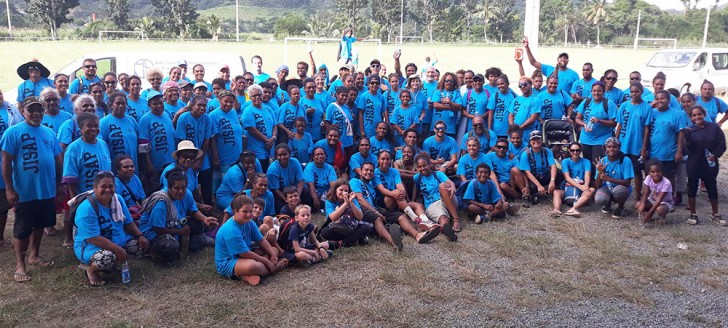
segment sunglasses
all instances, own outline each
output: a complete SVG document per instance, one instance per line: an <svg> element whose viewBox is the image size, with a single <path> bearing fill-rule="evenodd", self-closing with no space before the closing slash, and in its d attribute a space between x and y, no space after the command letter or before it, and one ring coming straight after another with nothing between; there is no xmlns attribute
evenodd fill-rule
<svg viewBox="0 0 728 328"><path fill-rule="evenodd" d="M499 150L503 150L507 149L507 146L496 146L496 149Z"/></svg>
<svg viewBox="0 0 728 328"><path fill-rule="evenodd" d="M443 81L446 83L452 83L455 81L451 79L447 79Z"/></svg>
<svg viewBox="0 0 728 328"><path fill-rule="evenodd" d="M84 68L89 69L93 68L97 68L97 66L95 65L85 65Z"/></svg>
<svg viewBox="0 0 728 328"><path fill-rule="evenodd" d="M630 77L629 79L632 81L640 80L640 77Z"/></svg>
<svg viewBox="0 0 728 328"><path fill-rule="evenodd" d="M444 131L447 129L444 127L437 127L436 126L435 131L440 132Z"/></svg>
<svg viewBox="0 0 728 328"><path fill-rule="evenodd" d="M569 152L575 153L577 152L581 152L581 149L569 149Z"/></svg>
<svg viewBox="0 0 728 328"><path fill-rule="evenodd" d="M475 78L474 77L473 82L484 82L484 80L479 78Z"/></svg>
<svg viewBox="0 0 728 328"><path fill-rule="evenodd" d="M250 83L254 82L254 79L244 79L244 81Z"/></svg>
<svg viewBox="0 0 728 328"><path fill-rule="evenodd" d="M192 154L189 153L185 154L180 154L179 157L183 159L194 159L196 158L196 154Z"/></svg>
<svg viewBox="0 0 728 328"><path fill-rule="evenodd" d="M522 88L529 86L530 84L526 82L527 83L521 83L520 82L519 87Z"/></svg>
<svg viewBox="0 0 728 328"><path fill-rule="evenodd" d="M117 81L104 81L104 84L107 84L112 85L117 83Z"/></svg>
<svg viewBox="0 0 728 328"><path fill-rule="evenodd" d="M271 83L271 86L275 88L276 87L279 85L275 83Z"/></svg>
<svg viewBox="0 0 728 328"><path fill-rule="evenodd" d="M25 110L28 111L30 113L42 113L46 110L42 107L32 107L28 109Z"/></svg>
<svg viewBox="0 0 728 328"><path fill-rule="evenodd" d="M618 79L615 77L607 77L604 79L611 81L615 81Z"/></svg>
<svg viewBox="0 0 728 328"><path fill-rule="evenodd" d="M371 82L368 84L373 85L378 85L381 83L377 82Z"/></svg>
<svg viewBox="0 0 728 328"><path fill-rule="evenodd" d="M484 127L484 124L480 123L482 124L473 124L473 127Z"/></svg>
<svg viewBox="0 0 728 328"><path fill-rule="evenodd" d="M30 66L29 65L28 70L39 70L41 69L37 66Z"/></svg>
<svg viewBox="0 0 728 328"><path fill-rule="evenodd" d="M371 67L373 68L377 68L382 67L378 64L372 64Z"/></svg>

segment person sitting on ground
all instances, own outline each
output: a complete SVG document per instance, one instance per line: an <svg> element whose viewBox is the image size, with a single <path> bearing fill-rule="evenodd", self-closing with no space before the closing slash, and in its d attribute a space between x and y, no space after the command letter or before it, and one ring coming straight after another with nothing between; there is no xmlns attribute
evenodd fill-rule
<svg viewBox="0 0 728 328"><path fill-rule="evenodd" d="M311 208L307 205L298 205L295 210L295 224L293 224L288 232L287 242L285 248L284 258L293 260L297 263L304 267L308 267L315 263L323 262L333 255L331 244L328 242L319 242L314 232L315 226L311 222Z"/></svg>
<svg viewBox="0 0 728 328"><path fill-rule="evenodd" d="M612 202L616 202L619 207L612 212L612 217L618 219L624 217L624 204L630 196L632 190L631 181L634 177L632 164L631 160L620 151L621 143L617 138L611 137L605 142L606 154L608 155L598 160L596 164L597 173L596 178L596 185L595 204L602 207L602 213L610 213L611 207Z"/></svg>
<svg viewBox="0 0 728 328"><path fill-rule="evenodd" d="M592 178L591 171L591 164L587 159L580 157L582 148L578 142L574 142L569 145L569 151L570 157L562 160L562 171L565 180L561 190L556 190L554 194L554 207L559 211L562 200L568 205L573 206L564 215L571 216L578 213L578 209L573 209L573 207L578 200L583 194L587 194L587 200L591 195L592 191L590 188Z"/></svg>
<svg viewBox="0 0 728 328"><path fill-rule="evenodd" d="M138 222L141 214L141 206L143 201L146 197L141 181L135 173L135 166L131 156L125 154L117 156L114 160L113 167L116 173L115 186L120 196L121 195L135 222Z"/></svg>
<svg viewBox="0 0 728 328"><path fill-rule="evenodd" d="M174 261L181 255L186 256L188 250L195 251L214 242L205 238L203 225L214 229L218 224L217 219L212 217L206 217L199 211L191 193L187 188L187 178L184 171L176 169L167 173L168 186L159 191L152 194L143 204L143 213L140 220L140 227L146 238L151 241L150 248L153 255L160 256L163 261L170 262ZM189 213L193 220L186 219Z"/></svg>
<svg viewBox="0 0 728 328"><path fill-rule="evenodd" d="M413 200L417 199L418 191L422 194L426 210L426 214L430 220L439 224L442 226L441 231L450 241L458 241L458 236L454 233L461 230L460 224L460 220L454 198L456 188L453 182L449 180L443 172L439 171L433 171L434 167L428 155L426 154L421 154L416 157L416 163L419 173L414 176L415 186L412 197Z"/></svg>
<svg viewBox="0 0 728 328"><path fill-rule="evenodd" d="M495 151L486 155L486 162L491 169L491 180L497 183L499 192L504 199L517 199L522 197L521 192L526 184L522 173L518 168L518 160L510 158L508 154L507 155L509 142L504 138L500 138L497 142L495 147ZM517 208L515 205L510 208Z"/></svg>
<svg viewBox="0 0 728 328"><path fill-rule="evenodd" d="M508 203L506 203L498 192L498 186L490 179L491 171L489 165L482 163L476 167L476 179L469 182L465 191L463 198L467 203L465 208L470 216L473 216L475 224L481 224L485 221L505 219L508 207Z"/></svg>
<svg viewBox="0 0 728 328"><path fill-rule="evenodd" d="M363 220L364 215L356 199L356 194L351 192L348 180L344 179L340 179L335 181L329 190L325 202L327 219L319 234L324 238L331 241L340 241L343 247L350 247L358 245L364 245L368 243L367 235L371 232L371 226Z"/></svg>
<svg viewBox="0 0 728 328"><path fill-rule="evenodd" d="M480 151L481 145L480 140L474 136L469 136L465 142L467 146L467 153L460 157L458 164L456 173L460 176L460 182L465 182L476 178L476 168L479 164L487 162L487 156Z"/></svg>
<svg viewBox="0 0 728 328"><path fill-rule="evenodd" d="M211 206L201 202L202 198L198 184L198 172L194 169L195 165L204 155L203 151L195 147L191 140L183 140L178 143L177 150L172 153L175 163L167 166L162 172L160 179L160 185L167 188L168 184L166 177L171 170L178 169L186 173L187 181L187 187L193 196L199 209L206 212L210 210Z"/></svg>
<svg viewBox="0 0 728 328"><path fill-rule="evenodd" d="M274 153L277 159L268 167L267 174L269 181L269 186L275 197L275 208L281 208L285 202L285 197L283 193L283 189L288 186L294 186L298 189L299 198L303 191L304 186L303 173L302 167L299 161L295 158L291 158L290 153L290 149L286 143L276 145Z"/></svg>
<svg viewBox="0 0 728 328"><path fill-rule="evenodd" d="M93 182L93 190L78 195L70 202L79 204L76 208L74 220L75 224L74 247L74 252L76 256L82 263L87 265L86 274L90 285L96 287L103 286L106 282L99 276L99 272L113 269L115 265L125 263L129 255L139 258L149 246L149 242L134 223L125 202L118 197L115 190L115 177L111 172L103 171L95 175Z"/></svg>
<svg viewBox="0 0 728 328"><path fill-rule="evenodd" d="M222 183L216 192L216 204L218 209L223 210L228 207L236 195L241 191L252 188L252 178L257 173L263 173L261 165L253 152L245 151L240 154L240 158L239 162L232 166L223 177Z"/></svg>
<svg viewBox="0 0 728 328"><path fill-rule="evenodd" d="M216 235L215 258L216 270L221 276L235 280L243 280L252 285L259 284L261 276L270 275L286 267L288 260L278 260L277 252L258 230L252 219L253 201L249 196L240 195L233 200L231 205L234 212L233 219L225 222Z"/></svg>
<svg viewBox="0 0 728 328"><path fill-rule="evenodd" d="M560 178L555 162L552 151L543 145L542 137L540 131L532 131L529 135L529 143L530 147L522 153L519 160L518 167L523 173L526 181L522 190L524 206L537 205L539 201L538 196L542 196L551 195L559 184L556 178ZM558 215L562 215L559 211Z"/></svg>
<svg viewBox="0 0 728 328"><path fill-rule="evenodd" d="M519 126L513 123L508 129L508 133L509 145L507 154L510 159L514 159L518 160L524 150L528 148L528 143L523 143L523 129Z"/></svg>
<svg viewBox="0 0 728 328"><path fill-rule="evenodd" d="M673 210L672 184L667 178L663 177L661 163L653 160L649 162L646 168L649 175L645 178L644 185L642 192L641 200L635 204L638 213L642 220L642 224L648 224L654 222L664 222L667 214ZM657 219L653 218L654 213L658 215Z"/></svg>
<svg viewBox="0 0 728 328"><path fill-rule="evenodd" d="M434 128L435 135L428 138L423 142L423 152L427 152L432 160L432 164L436 165L438 170L448 175L456 173L457 167L458 155L459 151L455 139L446 135L446 125L444 121L439 120L434 123Z"/></svg>
<svg viewBox="0 0 728 328"><path fill-rule="evenodd" d="M295 216L295 210L301 203L301 199L295 186L288 186L283 189L283 193L285 198L285 205L283 205L279 211L279 215L285 215L291 218Z"/></svg>

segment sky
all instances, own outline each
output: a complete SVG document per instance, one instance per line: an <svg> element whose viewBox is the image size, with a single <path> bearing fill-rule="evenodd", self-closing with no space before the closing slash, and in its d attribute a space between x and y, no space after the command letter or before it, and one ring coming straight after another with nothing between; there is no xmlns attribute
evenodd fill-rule
<svg viewBox="0 0 728 328"><path fill-rule="evenodd" d="M667 9L681 10L685 8L680 0L643 0L649 3L656 5L664 10ZM710 5L713 5L715 0L698 0L698 8L705 8ZM723 5L728 3L728 0L720 0L718 5Z"/></svg>

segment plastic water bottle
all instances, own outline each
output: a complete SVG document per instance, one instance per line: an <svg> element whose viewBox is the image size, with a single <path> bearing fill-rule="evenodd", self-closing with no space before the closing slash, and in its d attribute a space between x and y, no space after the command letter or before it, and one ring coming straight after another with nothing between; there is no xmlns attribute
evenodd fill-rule
<svg viewBox="0 0 728 328"><path fill-rule="evenodd" d="M128 263L126 260L122 265L122 269L121 271L122 277L122 281L125 285L126 284L130 283L131 278Z"/></svg>
<svg viewBox="0 0 728 328"><path fill-rule="evenodd" d="M704 153L706 158L708 162L709 167L715 167L716 164L715 161L710 160L709 158L713 156L713 155L708 149L704 149Z"/></svg>
<svg viewBox="0 0 728 328"><path fill-rule="evenodd" d="M593 129L594 125L594 123L590 121L589 122L586 127L587 132L588 131L591 131Z"/></svg>
<svg viewBox="0 0 728 328"><path fill-rule="evenodd" d="M563 121L567 121L567 117L564 113L564 115L562 115L561 120Z"/></svg>

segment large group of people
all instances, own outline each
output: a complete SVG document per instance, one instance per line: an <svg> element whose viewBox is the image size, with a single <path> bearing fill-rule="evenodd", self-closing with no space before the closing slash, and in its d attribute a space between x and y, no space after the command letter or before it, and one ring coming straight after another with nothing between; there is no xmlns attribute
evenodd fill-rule
<svg viewBox="0 0 728 328"><path fill-rule="evenodd" d="M17 262L14 279L19 282L31 280L27 265L52 266L54 262L39 255L42 236L55 233L56 214L64 213L63 246L72 249L86 270L90 286L104 285L103 272L112 270L133 256L169 263L205 247L215 247L215 267L220 276L258 284L261 278L293 264L307 266L329 259L338 248L366 245L374 235L397 251L402 251L404 234L424 244L440 236L455 243L466 219L478 224L541 209L533 205L550 200L549 217L580 217L582 208L594 204L613 218L624 218L632 194L635 213L646 226L661 222L687 198L688 224L700 223L696 201L699 189L706 190L711 207L709 219L726 226L718 208L717 175L726 144L720 125L727 119L728 105L714 95L713 83L704 80L698 94L664 89L665 74L656 74L650 91L642 86L640 72L632 72L627 90L616 89L618 72L608 68L599 80L591 63L584 63L581 76L569 67L569 55L561 53L555 66L539 63L524 40L525 57L515 59L522 73L525 58L536 70L531 76L518 76L516 91L499 67L490 67L482 75L471 70L441 72L432 64L424 68L424 79L414 62L401 66L399 51L393 55L393 73L386 75L378 58L361 72L351 64L350 50L346 50L337 76L329 76L327 66L299 61L294 79L288 79L289 68L282 64L273 75L265 74L261 56L251 57L255 70L232 78L226 65L208 84L204 65L193 65L194 77L186 77L187 62L183 60L167 74L152 68L142 77L115 71L98 76L95 60L85 59L80 78L51 73L39 61L30 61L17 69L22 79L16 105L0 97L0 145L2 149L2 189L0 196L0 229L4 229L10 207L15 209L14 245ZM325 224L316 227L311 220L315 213L325 214ZM143 78L151 87L142 90Z"/></svg>

